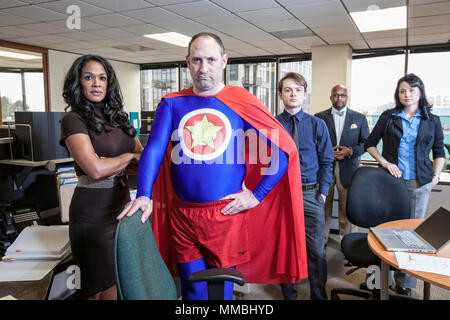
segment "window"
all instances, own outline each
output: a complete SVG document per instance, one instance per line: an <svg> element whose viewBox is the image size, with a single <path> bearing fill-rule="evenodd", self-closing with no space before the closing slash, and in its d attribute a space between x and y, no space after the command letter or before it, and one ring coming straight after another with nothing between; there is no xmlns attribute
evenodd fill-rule
<svg viewBox="0 0 450 320"><path fill-rule="evenodd" d="M238 79L238 77L239 65L231 65L226 69L228 69L229 73L227 78L231 81L237 81Z"/></svg>
<svg viewBox="0 0 450 320"><path fill-rule="evenodd" d="M166 94L172 92L178 91L178 68L165 68L163 69L157 69L141 70L141 77L142 95L143 99L142 104L142 110L149 111L155 110L162 97ZM143 80L148 79L146 83Z"/></svg>
<svg viewBox="0 0 450 320"><path fill-rule="evenodd" d="M14 113L17 111L46 111L45 91L44 87L43 64L43 53L21 50L13 48L0 46L0 96L1 102L0 107L1 122L6 122L10 123L14 122ZM27 58L13 57L16 53L28 56Z"/></svg>
<svg viewBox="0 0 450 320"><path fill-rule="evenodd" d="M234 64L228 65L226 70L227 74L227 84L243 87L258 98L272 114L276 115L275 94L275 78L276 62L262 62L260 63L256 63Z"/></svg>
<svg viewBox="0 0 450 320"><path fill-rule="evenodd" d="M147 88L143 88L142 93L142 110L148 111L150 106L149 103L150 99L149 98L149 89Z"/></svg>
<svg viewBox="0 0 450 320"><path fill-rule="evenodd" d="M273 115L277 115L284 108L279 104L277 96L277 76L276 72L277 68L276 57L262 60L258 58L253 58L242 60L238 58L234 61L230 59L225 69L222 80L226 80L226 84L243 87L248 91L256 96ZM168 63L163 65L159 64L150 64L142 66L141 84L143 101L142 102L142 110L153 110L157 105L164 94L177 91L191 87L193 84L189 70L186 66L185 62L181 62ZM293 71L302 74L306 79L308 83L308 95L304 108L308 113L310 109L311 69L312 64L310 60L304 61L297 61L306 57L289 57L290 60L296 62L280 63L280 77L288 72ZM178 83L178 72L180 72L180 83Z"/></svg>
<svg viewBox="0 0 450 320"><path fill-rule="evenodd" d="M21 77L20 73L0 73L0 92L1 96L2 116L2 122L14 122L14 111L25 111L28 109L23 107L23 103L22 86Z"/></svg>
<svg viewBox="0 0 450 320"><path fill-rule="evenodd" d="M183 67L179 70L181 70L181 89L185 89L190 87L193 85L191 76L188 68L187 67Z"/></svg>
<svg viewBox="0 0 450 320"><path fill-rule="evenodd" d="M436 53L416 53L410 54L409 59L408 72L413 73L420 77L424 83L427 97L430 104L432 104L432 112L440 117L444 133L444 144L450 147L450 88L448 80L448 76L450 73L450 52L438 52ZM450 169L449 150L445 148L447 163L447 168Z"/></svg>
<svg viewBox="0 0 450 320"><path fill-rule="evenodd" d="M352 63L351 86L349 96L348 105L353 109L366 115L368 122L370 132L372 129L382 112L395 106L394 93L398 79L404 75L404 69L405 55L392 55L387 56L358 59L354 59ZM364 160L375 160L368 153L364 153L361 158ZM381 154L382 146L382 140L377 147Z"/></svg>

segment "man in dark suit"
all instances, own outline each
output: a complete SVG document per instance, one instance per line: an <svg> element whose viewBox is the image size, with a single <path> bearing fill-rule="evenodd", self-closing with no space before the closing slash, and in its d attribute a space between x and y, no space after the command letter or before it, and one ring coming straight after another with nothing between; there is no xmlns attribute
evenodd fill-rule
<svg viewBox="0 0 450 320"><path fill-rule="evenodd" d="M315 114L315 116L324 120L327 126L333 147L334 161L334 167L333 178L325 204L325 243L327 243L329 233L332 214L334 189L336 184L339 195L339 234L342 236L352 232L352 225L348 220L346 216L346 206L347 190L350 184L351 178L354 172L360 166L360 157L364 152L364 144L369 134L369 131L366 117L362 114L347 108L348 93L347 88L342 85L337 85L332 88L330 99L332 103L332 107L324 111Z"/></svg>

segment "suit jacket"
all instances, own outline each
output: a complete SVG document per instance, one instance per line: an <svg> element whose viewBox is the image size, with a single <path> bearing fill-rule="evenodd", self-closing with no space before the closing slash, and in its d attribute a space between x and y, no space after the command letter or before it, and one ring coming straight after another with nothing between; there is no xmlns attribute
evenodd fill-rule
<svg viewBox="0 0 450 320"><path fill-rule="evenodd" d="M433 159L440 158L445 158L445 154L443 140L444 140L442 127L439 116L429 113L429 118L425 120L422 116L417 135L415 147L415 155L416 179L420 186L431 182L434 174L433 164L429 157L431 151L433 155ZM402 119L398 116L393 115L393 113L400 113L402 110L391 109L382 113L366 142L365 149L372 147L376 147L381 138L383 142L382 156L391 163L398 164L398 150L403 133Z"/></svg>
<svg viewBox="0 0 450 320"><path fill-rule="evenodd" d="M344 123L340 144L339 145L353 148L353 155L349 158L344 158L343 160L339 160L340 174L341 181L346 189L350 184L351 178L354 172L360 166L360 156L365 152L364 145L369 134L367 119L363 114L352 110L347 107L346 117ZM332 108L325 110L314 115L324 120L328 128L333 147L337 145L337 138L333 116L331 112Z"/></svg>

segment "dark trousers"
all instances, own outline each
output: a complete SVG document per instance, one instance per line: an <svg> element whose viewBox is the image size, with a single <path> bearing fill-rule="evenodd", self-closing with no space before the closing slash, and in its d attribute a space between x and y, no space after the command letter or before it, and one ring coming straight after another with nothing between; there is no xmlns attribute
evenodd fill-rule
<svg viewBox="0 0 450 320"><path fill-rule="evenodd" d="M309 280L310 284L311 300L327 300L327 294L325 289L327 278L327 262L324 241L324 201L317 190L303 190L304 219L305 223L306 245ZM297 293L291 282L287 284L281 284L283 295L286 300L293 300L297 298Z"/></svg>

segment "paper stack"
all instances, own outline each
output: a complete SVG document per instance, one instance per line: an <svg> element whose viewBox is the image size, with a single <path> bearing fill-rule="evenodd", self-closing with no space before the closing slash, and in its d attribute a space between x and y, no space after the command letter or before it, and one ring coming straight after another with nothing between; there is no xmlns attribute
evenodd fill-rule
<svg viewBox="0 0 450 320"><path fill-rule="evenodd" d="M62 168L58 168L56 178L57 176L57 179L58 187L65 186L72 184L76 184L78 180L75 172L74 167L66 167Z"/></svg>
<svg viewBox="0 0 450 320"><path fill-rule="evenodd" d="M75 172L74 167L65 167L57 169L57 188L58 192L59 204L61 212L61 221L65 223L69 221L69 208L72 197L76 186L78 181L78 179Z"/></svg>
<svg viewBox="0 0 450 320"><path fill-rule="evenodd" d="M63 259L71 253L68 229L67 225L63 226L31 226L24 229L13 243L7 250L0 265L0 281L13 281L40 280L50 271Z"/></svg>

